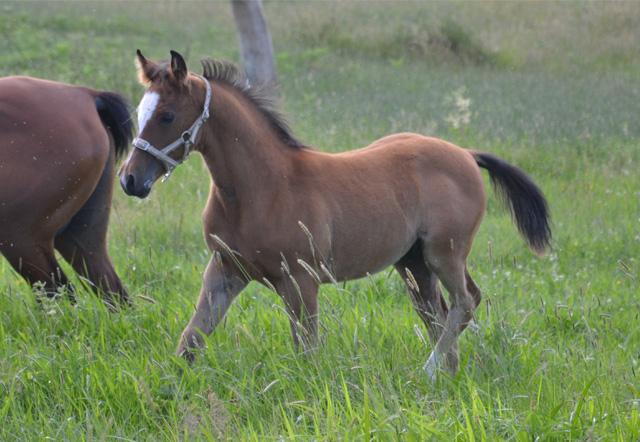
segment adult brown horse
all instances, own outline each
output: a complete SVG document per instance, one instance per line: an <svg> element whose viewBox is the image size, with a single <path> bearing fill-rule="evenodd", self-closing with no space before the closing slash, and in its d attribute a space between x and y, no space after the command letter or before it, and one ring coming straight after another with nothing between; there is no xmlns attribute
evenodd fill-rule
<svg viewBox="0 0 640 442"><path fill-rule="evenodd" d="M479 167L487 169L494 183L503 193L519 229L533 250L543 252L550 240L547 204L540 190L523 172L490 154L468 151L441 140L407 133L388 136L363 149L331 155L306 148L292 136L290 130L265 96L248 85L233 64L204 60L204 77L188 72L184 59L174 51L169 64L158 64L148 60L138 51L139 76L148 89L139 106L139 138L133 141L135 148L120 172L121 184L128 195L147 197L153 183L185 159L191 149L200 152L214 179L203 218L206 242L214 254L206 270L196 311L182 335L177 352L193 359L193 348L203 345L204 337L212 332L236 296L250 280L258 280L276 291L283 299L290 313L295 344L313 345L316 339L318 314L317 295L319 283L354 279L394 264L408 285L416 310L426 325L435 347L424 368L432 379L442 361L454 373L458 364L457 339L471 319L480 299L480 291L468 273L465 262L485 210L486 199ZM451 296L449 307L438 289L440 280Z"/></svg>
<svg viewBox="0 0 640 442"><path fill-rule="evenodd" d="M116 301L127 301L127 294L114 270L107 252L106 238L112 195L115 159L127 150L134 132L125 100L115 93L97 91L87 88L27 77L8 77L0 79L0 251L15 269L31 284L42 283L48 296L53 296L62 285L72 290L55 257L54 248L89 282L92 288L103 293L110 306Z"/></svg>

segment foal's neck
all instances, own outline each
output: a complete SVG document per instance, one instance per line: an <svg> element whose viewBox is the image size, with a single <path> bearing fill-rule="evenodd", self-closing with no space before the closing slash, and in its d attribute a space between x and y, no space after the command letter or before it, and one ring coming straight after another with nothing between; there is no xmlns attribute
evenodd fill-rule
<svg viewBox="0 0 640 442"><path fill-rule="evenodd" d="M238 91L227 85L214 83L211 116L205 129L201 151L216 186L220 191L221 196L236 203L253 201L257 195L267 192L276 192L279 187L286 182L291 170L294 151L280 140L261 111Z"/></svg>

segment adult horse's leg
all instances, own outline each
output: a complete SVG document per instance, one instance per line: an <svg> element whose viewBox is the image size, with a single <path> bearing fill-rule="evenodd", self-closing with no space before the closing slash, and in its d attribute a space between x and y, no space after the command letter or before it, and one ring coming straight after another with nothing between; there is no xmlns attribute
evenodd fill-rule
<svg viewBox="0 0 640 442"><path fill-rule="evenodd" d="M474 311L480 298L480 293L476 285L472 293L467 287L467 272L465 263L470 247L466 244L460 244L456 246L454 238L459 235L441 235L435 240L425 241L423 252L429 266L437 275L449 293L451 301L450 309L447 316L442 333L424 368L430 378L435 379L436 372L445 355L456 350L458 336L467 327L473 316ZM457 355L456 353L455 366L451 366L452 358L448 357L449 364L448 369L454 374L457 370Z"/></svg>
<svg viewBox="0 0 640 442"><path fill-rule="evenodd" d="M404 257L394 266L404 280L416 311L426 326L432 345L435 346L442 333L449 309L439 289L437 276L427 266L422 253L422 246L419 240ZM457 344L447 354L447 363L451 370L457 368Z"/></svg>
<svg viewBox="0 0 640 442"><path fill-rule="evenodd" d="M204 336L210 335L217 325L223 318L230 305L237 295L248 284L232 270L231 266L225 263L218 253L214 253L204 273L202 286L196 309L188 325L182 333L176 354L184 357L191 363L194 358L193 349L204 346Z"/></svg>
<svg viewBox="0 0 640 442"><path fill-rule="evenodd" d="M309 351L316 347L318 339L318 301L317 297L318 285L311 276L305 273L301 273L296 275L285 273L281 279L275 283L275 287L278 293L282 298L288 311L294 345L298 350L302 346L302 351Z"/></svg>
<svg viewBox="0 0 640 442"><path fill-rule="evenodd" d="M129 304L129 297L114 269L108 253L106 241L109 219L113 185L113 175L114 161L112 153L108 159L101 177L94 191L87 201L73 217L67 226L55 239L55 247L80 275L88 280L92 289L101 292L110 307L115 307L116 303Z"/></svg>
<svg viewBox="0 0 640 442"><path fill-rule="evenodd" d="M46 242L41 244L20 242L20 244L14 247L8 247L1 251L15 270L32 286L39 283L44 285L43 288L45 294L49 297L54 297L60 288L66 288L69 297L73 302L74 298L74 291L66 276L62 271L56 259L51 242Z"/></svg>

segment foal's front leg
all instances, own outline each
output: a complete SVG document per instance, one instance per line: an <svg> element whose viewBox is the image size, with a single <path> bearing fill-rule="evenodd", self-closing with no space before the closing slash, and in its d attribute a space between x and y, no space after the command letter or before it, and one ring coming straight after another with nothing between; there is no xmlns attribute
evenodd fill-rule
<svg viewBox="0 0 640 442"><path fill-rule="evenodd" d="M187 326L183 332L176 353L180 356L184 356L188 361L192 362L194 358L193 349L202 347L204 343L204 335L208 336L223 318L227 310L239 292L246 286L246 282L231 269L229 265L225 264L218 253L214 253L203 275L203 282L196 310Z"/></svg>

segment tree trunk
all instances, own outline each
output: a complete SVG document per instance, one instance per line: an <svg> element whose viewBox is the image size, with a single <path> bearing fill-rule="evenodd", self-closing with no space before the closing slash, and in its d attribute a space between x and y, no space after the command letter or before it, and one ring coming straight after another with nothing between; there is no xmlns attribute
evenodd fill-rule
<svg viewBox="0 0 640 442"><path fill-rule="evenodd" d="M277 85L277 78L271 37L269 33L263 11L261 0L231 0L232 8L241 50L241 54L248 79L252 86L260 85L273 86Z"/></svg>

